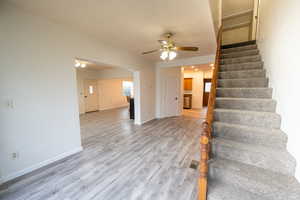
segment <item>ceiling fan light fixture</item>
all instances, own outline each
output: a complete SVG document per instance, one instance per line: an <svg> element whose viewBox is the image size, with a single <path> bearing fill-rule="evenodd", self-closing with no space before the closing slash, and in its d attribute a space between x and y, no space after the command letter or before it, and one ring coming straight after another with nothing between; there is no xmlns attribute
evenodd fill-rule
<svg viewBox="0 0 300 200"><path fill-rule="evenodd" d="M176 59L177 53L176 51L163 50L160 56L161 59L164 60L168 59L169 60L173 60L175 57Z"/></svg>
<svg viewBox="0 0 300 200"><path fill-rule="evenodd" d="M166 33L165 35L164 33L165 40L158 40L158 41L160 44L160 48L155 50L150 51L142 52L142 55L144 55L157 52L161 52L160 54L160 58L163 60L172 60L176 58L177 56L177 52L180 51L184 51L195 52L199 50L199 48L198 47L188 46L176 46L176 45L173 39L172 40L173 33Z"/></svg>
<svg viewBox="0 0 300 200"><path fill-rule="evenodd" d="M75 67L78 67L76 68L80 67L81 64L77 61L75 61Z"/></svg>
<svg viewBox="0 0 300 200"><path fill-rule="evenodd" d="M176 58L177 54L175 51L170 51L169 54L169 60L174 60L172 59Z"/></svg>
<svg viewBox="0 0 300 200"><path fill-rule="evenodd" d="M167 51L162 51L160 58L163 60L166 60L169 56L169 52Z"/></svg>

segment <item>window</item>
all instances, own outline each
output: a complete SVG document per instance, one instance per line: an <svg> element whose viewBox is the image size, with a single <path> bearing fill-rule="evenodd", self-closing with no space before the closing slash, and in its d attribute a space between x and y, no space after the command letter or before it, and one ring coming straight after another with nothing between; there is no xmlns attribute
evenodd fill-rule
<svg viewBox="0 0 300 200"><path fill-rule="evenodd" d="M133 97L133 82L131 81L124 81L122 82L123 90L123 95L126 96Z"/></svg>
<svg viewBox="0 0 300 200"><path fill-rule="evenodd" d="M211 88L211 82L206 82L205 85L205 92L210 92Z"/></svg>

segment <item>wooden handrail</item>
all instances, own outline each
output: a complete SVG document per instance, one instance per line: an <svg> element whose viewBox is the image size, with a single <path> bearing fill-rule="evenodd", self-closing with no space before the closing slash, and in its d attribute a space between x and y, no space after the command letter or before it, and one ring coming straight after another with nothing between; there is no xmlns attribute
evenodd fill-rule
<svg viewBox="0 0 300 200"><path fill-rule="evenodd" d="M214 116L214 109L215 105L216 93L218 75L220 60L221 50L222 30L222 25L218 33L217 44L217 48L214 67L213 70L211 89L209 96L209 98L207 112L205 121L202 124L202 128L203 128L200 139L200 152L201 156L200 165L200 174L198 186L199 187L198 194L198 200L206 200L207 198L208 182L207 177L208 179L208 162L210 158L211 149L212 129L212 125Z"/></svg>

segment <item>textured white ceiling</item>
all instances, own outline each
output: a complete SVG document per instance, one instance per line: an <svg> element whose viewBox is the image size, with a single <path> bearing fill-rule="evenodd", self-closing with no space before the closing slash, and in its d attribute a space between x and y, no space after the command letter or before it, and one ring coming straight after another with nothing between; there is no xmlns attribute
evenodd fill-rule
<svg viewBox="0 0 300 200"><path fill-rule="evenodd" d="M186 66L181 66L184 68L184 72L186 73L190 73L202 71L207 71L212 70L212 66L211 66L208 64L202 64L202 65Z"/></svg>
<svg viewBox="0 0 300 200"><path fill-rule="evenodd" d="M97 70L112 69L113 67L114 66L109 66L104 64L93 61L88 60L79 58L78 57L75 62L75 59L74 61L74 65L76 61L78 61L77 62L86 64L86 67L84 68L79 67L78 69L81 70Z"/></svg>
<svg viewBox="0 0 300 200"><path fill-rule="evenodd" d="M98 65L93 63L88 63L86 67L84 68L80 68L78 69L82 69L86 70L84 69L91 70L100 70L109 69L113 69L113 67L103 66Z"/></svg>
<svg viewBox="0 0 300 200"><path fill-rule="evenodd" d="M139 56L141 56L141 52L159 48L157 40L162 38L163 33L170 31L176 34L174 39L178 45L191 46L197 46L200 48L199 52L193 53L180 52L178 57L180 58L213 54L215 50L215 39L209 4L209 0L8 0L23 9L33 13L72 27L75 30L86 33L98 39L100 42L109 44L115 47L119 47ZM144 57L157 62L159 58L158 52Z"/></svg>

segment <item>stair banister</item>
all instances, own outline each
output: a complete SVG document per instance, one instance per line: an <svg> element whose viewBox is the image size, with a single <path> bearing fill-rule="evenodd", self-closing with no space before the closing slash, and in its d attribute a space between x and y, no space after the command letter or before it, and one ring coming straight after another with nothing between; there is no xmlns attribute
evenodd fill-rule
<svg viewBox="0 0 300 200"><path fill-rule="evenodd" d="M217 41L217 48L214 67L213 68L213 72L211 90L209 96L209 98L207 112L205 121L202 124L202 130L200 140L200 152L201 156L200 163L199 171L200 169L200 174L198 186L199 187L198 194L198 200L206 200L207 198L208 182L208 160L210 159L211 149L211 139L212 139L211 135L214 110L215 105L216 93L218 75L220 59L221 51L222 30L222 26L221 26L218 32Z"/></svg>

